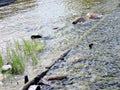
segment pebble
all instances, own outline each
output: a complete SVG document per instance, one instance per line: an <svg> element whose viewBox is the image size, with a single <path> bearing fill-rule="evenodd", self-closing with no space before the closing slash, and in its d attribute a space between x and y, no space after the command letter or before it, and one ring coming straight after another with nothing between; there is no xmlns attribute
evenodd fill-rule
<svg viewBox="0 0 120 90"><path fill-rule="evenodd" d="M42 36L40 35L31 35L31 39L35 39L42 38Z"/></svg>
<svg viewBox="0 0 120 90"><path fill-rule="evenodd" d="M12 67L11 65L3 65L1 69L3 73L4 72L5 72L13 68Z"/></svg>

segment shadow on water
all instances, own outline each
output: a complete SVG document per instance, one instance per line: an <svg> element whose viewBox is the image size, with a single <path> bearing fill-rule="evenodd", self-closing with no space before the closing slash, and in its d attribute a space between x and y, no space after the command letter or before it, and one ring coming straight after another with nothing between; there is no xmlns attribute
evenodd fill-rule
<svg viewBox="0 0 120 90"><path fill-rule="evenodd" d="M0 19L2 19L2 18L14 15L15 13L24 12L22 11L27 11L27 10L36 6L36 0L16 0L15 2L11 4L6 6L0 7Z"/></svg>

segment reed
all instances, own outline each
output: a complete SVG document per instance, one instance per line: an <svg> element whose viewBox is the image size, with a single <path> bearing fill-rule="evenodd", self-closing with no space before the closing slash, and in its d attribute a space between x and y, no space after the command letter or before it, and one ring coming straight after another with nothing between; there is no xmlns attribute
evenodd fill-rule
<svg viewBox="0 0 120 90"><path fill-rule="evenodd" d="M2 55L0 53L0 69L2 67L3 63Z"/></svg>
<svg viewBox="0 0 120 90"><path fill-rule="evenodd" d="M13 40L15 41L12 43L11 42L7 44L6 49L6 55L5 59L6 59L8 63L12 65L12 71L11 69L10 73L15 74L19 74L24 72L25 68L30 63L28 62L32 62L32 64L36 65L38 63L39 57L38 58L39 52L37 51L41 51L43 50L43 46L42 45L39 41L33 40L27 40L23 39L21 42L17 40ZM0 56L0 66L1 68L3 64L3 60L1 54Z"/></svg>
<svg viewBox="0 0 120 90"><path fill-rule="evenodd" d="M14 74L24 73L22 72L24 72L25 66L23 60L23 56L22 58L21 54L18 53L13 49L12 48L8 57L10 58L9 62L12 66L12 71L10 71Z"/></svg>

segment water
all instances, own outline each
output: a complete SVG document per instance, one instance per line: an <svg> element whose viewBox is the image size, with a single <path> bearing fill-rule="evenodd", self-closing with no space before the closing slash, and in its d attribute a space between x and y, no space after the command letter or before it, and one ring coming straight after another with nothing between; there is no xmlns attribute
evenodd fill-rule
<svg viewBox="0 0 120 90"><path fill-rule="evenodd" d="M66 25L71 23L72 17L76 15L79 16L83 14L84 16L86 13L91 11L99 13L108 13L115 9L118 3L118 0L74 0L76 1L72 0L17 0L15 3L8 6L0 7L0 44L2 45L9 41L13 39L26 37L27 35L27 37L33 33L37 32L38 30L45 29L50 33L49 30L52 26L54 27L58 25L58 26L62 24Z"/></svg>

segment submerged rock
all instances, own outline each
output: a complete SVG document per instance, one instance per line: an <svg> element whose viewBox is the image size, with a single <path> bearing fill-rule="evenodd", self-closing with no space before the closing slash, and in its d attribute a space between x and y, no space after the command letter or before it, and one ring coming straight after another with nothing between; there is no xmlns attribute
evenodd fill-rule
<svg viewBox="0 0 120 90"><path fill-rule="evenodd" d="M72 24L82 23L85 22L85 19L81 17L79 18L77 18L74 22L73 20Z"/></svg>
<svg viewBox="0 0 120 90"><path fill-rule="evenodd" d="M35 39L42 38L42 36L40 35L31 35L31 39Z"/></svg>

